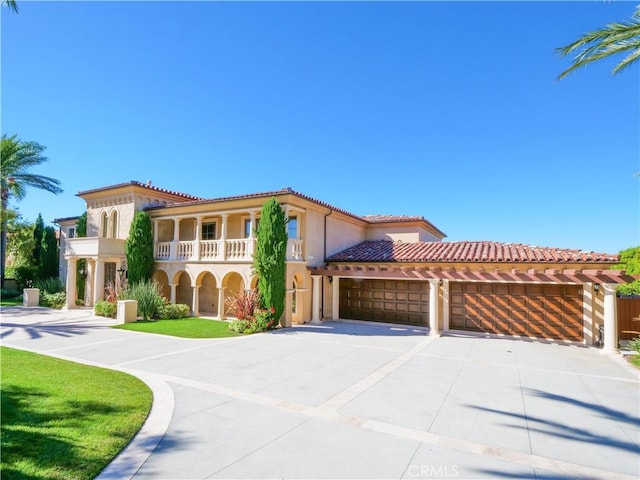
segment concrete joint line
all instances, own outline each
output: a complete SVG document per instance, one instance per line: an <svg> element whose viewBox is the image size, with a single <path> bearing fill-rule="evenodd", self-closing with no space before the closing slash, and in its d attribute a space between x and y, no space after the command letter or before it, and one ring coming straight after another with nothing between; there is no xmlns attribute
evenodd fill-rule
<svg viewBox="0 0 640 480"><path fill-rule="evenodd" d="M407 352L404 353L386 364L356 383L324 402L321 406L323 408L337 410L344 406L352 400L371 387L382 379L417 355L421 351L438 337L432 336L426 338Z"/></svg>

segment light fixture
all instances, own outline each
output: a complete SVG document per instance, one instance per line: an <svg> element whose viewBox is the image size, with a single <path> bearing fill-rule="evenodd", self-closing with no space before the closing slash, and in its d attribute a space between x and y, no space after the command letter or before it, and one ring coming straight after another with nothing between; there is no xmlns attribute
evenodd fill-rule
<svg viewBox="0 0 640 480"><path fill-rule="evenodd" d="M80 276L84 276L85 275L85 271L84 267L81 266L80 268L79 266L78 273Z"/></svg>
<svg viewBox="0 0 640 480"><path fill-rule="evenodd" d="M598 293L600 288L600 284L599 283L595 283L593 286L595 292Z"/></svg>
<svg viewBox="0 0 640 480"><path fill-rule="evenodd" d="M332 284L333 282L333 278L332 276L328 276L329 283Z"/></svg>
<svg viewBox="0 0 640 480"><path fill-rule="evenodd" d="M121 266L118 270L117 268L117 272L119 275L120 279L126 278L127 269L123 266Z"/></svg>

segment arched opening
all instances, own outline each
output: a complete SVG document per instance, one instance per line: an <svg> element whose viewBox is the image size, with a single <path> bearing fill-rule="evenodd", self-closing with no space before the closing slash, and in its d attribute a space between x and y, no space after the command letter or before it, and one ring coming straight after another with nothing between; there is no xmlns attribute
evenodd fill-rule
<svg viewBox="0 0 640 480"><path fill-rule="evenodd" d="M113 210L111 213L110 218L109 225L110 223L109 235L107 235L111 238L117 238L118 232L118 214L117 210Z"/></svg>
<svg viewBox="0 0 640 480"><path fill-rule="evenodd" d="M295 323L305 323L305 296L306 292L303 277L298 273L293 276L292 281L292 285L291 302L290 306L291 310L291 320Z"/></svg>
<svg viewBox="0 0 640 480"><path fill-rule="evenodd" d="M216 316L218 313L218 291L215 277L209 272L204 272L200 278L199 301L199 313L206 316Z"/></svg>
<svg viewBox="0 0 640 480"><path fill-rule="evenodd" d="M108 217L106 211L103 211L101 215L101 219L99 236L102 237L107 237L108 231Z"/></svg>
<svg viewBox="0 0 640 480"><path fill-rule="evenodd" d="M239 294L244 291L244 281L241 275L235 272L231 272L226 275L222 282L222 286L225 288L224 293L225 299L229 297L235 296ZM225 301L224 309L225 307L225 312L224 316L226 317L230 316L235 318L236 314L234 307L227 306Z"/></svg>
<svg viewBox="0 0 640 480"><path fill-rule="evenodd" d="M164 271L160 270L156 270L154 273L152 278L154 282L158 283L160 286L160 294L168 300L170 300L171 292L168 276Z"/></svg>
<svg viewBox="0 0 640 480"><path fill-rule="evenodd" d="M178 279L176 289L176 303L181 304L185 304L189 306L192 311L193 309L192 301L193 299L193 289L190 276L185 272L183 271L178 274Z"/></svg>

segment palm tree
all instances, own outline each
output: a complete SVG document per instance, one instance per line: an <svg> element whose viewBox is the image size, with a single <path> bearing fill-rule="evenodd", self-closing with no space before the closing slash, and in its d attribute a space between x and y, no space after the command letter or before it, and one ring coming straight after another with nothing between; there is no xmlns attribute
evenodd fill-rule
<svg viewBox="0 0 640 480"><path fill-rule="evenodd" d="M0 273L0 287L4 288L7 220L6 213L10 197L19 200L25 197L27 187L32 187L56 194L63 193L59 181L50 177L29 173L29 169L49 160L41 155L45 147L35 142L24 142L18 139L16 135L9 137L2 135L0 150L0 189L2 212L1 232Z"/></svg>
<svg viewBox="0 0 640 480"><path fill-rule="evenodd" d="M18 8L16 0L2 0L2 4L7 6L16 13L18 13Z"/></svg>
<svg viewBox="0 0 640 480"><path fill-rule="evenodd" d="M637 61L640 57L640 6L639 4L628 22L618 23L611 23L600 29L585 34L573 43L557 49L561 56L566 56L575 52L572 65L559 75L558 80L563 78L576 69L605 58L623 53L629 54L612 69L613 76L625 69Z"/></svg>

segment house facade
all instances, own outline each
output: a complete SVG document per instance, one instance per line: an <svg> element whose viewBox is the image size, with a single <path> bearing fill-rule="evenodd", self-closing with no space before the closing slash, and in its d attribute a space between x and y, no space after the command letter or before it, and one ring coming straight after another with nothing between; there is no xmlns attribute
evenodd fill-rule
<svg viewBox="0 0 640 480"><path fill-rule="evenodd" d="M286 266L286 305L281 324L316 322L326 319L352 319L425 326L435 333L441 330L477 331L594 344L602 324L609 350L617 347L615 327L615 284L631 280L622 272L609 269L618 259L616 255L490 242L446 242L444 233L421 216L358 216L290 189L211 199L200 198L133 181L126 183L80 192L87 205L87 237L67 239L63 254L66 262L67 308L75 308L76 263L86 259L85 305L91 306L101 299L106 285L119 286L127 270L124 245L134 214L141 209L148 213L154 225L155 280L161 285L163 295L172 302L188 304L195 315L224 319L233 316L224 299L258 285L252 268L256 229L263 203L275 197L288 217L288 238Z"/></svg>

